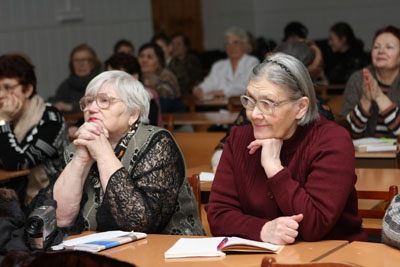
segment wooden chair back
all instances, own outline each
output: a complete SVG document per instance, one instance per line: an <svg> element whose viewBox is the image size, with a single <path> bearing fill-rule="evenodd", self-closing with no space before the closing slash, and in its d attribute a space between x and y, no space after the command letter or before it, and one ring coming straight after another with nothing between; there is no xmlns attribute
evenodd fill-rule
<svg viewBox="0 0 400 267"><path fill-rule="evenodd" d="M68 126L72 126L79 122L79 120L83 119L83 112L79 112L73 113L62 112L63 117L64 117L66 122Z"/></svg>
<svg viewBox="0 0 400 267"><path fill-rule="evenodd" d="M201 193L200 182L200 178L198 174L193 174L192 176L188 176L187 178L189 183L191 187L197 202L198 212L200 220L201 218Z"/></svg>
<svg viewBox="0 0 400 267"><path fill-rule="evenodd" d="M194 112L196 111L196 107L195 103L196 101L194 95L183 95L182 97L186 111L189 112Z"/></svg>
<svg viewBox="0 0 400 267"><path fill-rule="evenodd" d="M215 148L226 133L222 132L175 132L174 136L184 156L187 169L195 168L201 166L208 166L211 170L211 158L214 152ZM193 173L199 173L197 172L191 172L190 175Z"/></svg>
<svg viewBox="0 0 400 267"><path fill-rule="evenodd" d="M170 113L171 114L162 114L162 119L164 123L165 128L171 132L173 135L174 133L174 115Z"/></svg>
<svg viewBox="0 0 400 267"><path fill-rule="evenodd" d="M241 103L240 98L239 96L234 96L236 97L232 97L228 98L228 110L231 112L239 112L241 111L243 107Z"/></svg>
<svg viewBox="0 0 400 267"><path fill-rule="evenodd" d="M300 263L277 263L275 259L271 257L267 256L262 259L261 267L362 267L359 265L347 262L320 262Z"/></svg>
<svg viewBox="0 0 400 267"><path fill-rule="evenodd" d="M357 190L357 196L360 201L360 199L377 200L381 200L376 206L371 209L358 209L359 214L363 220L363 227L365 231L369 234L376 235L381 235L381 228L374 228L370 227L365 223L367 219L383 219L387 208L394 197L398 192L398 185L390 185L388 191L377 191Z"/></svg>

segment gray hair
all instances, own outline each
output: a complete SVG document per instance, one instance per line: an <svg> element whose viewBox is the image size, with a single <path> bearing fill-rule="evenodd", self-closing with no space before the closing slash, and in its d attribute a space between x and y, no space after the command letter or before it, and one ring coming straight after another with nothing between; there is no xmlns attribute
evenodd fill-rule
<svg viewBox="0 0 400 267"><path fill-rule="evenodd" d="M258 81L263 80L267 80L275 84L282 86L286 89L290 99L295 100L299 99L304 96L309 99L309 107L302 119L297 122L298 125L302 126L310 123L318 118L319 116L316 97L313 83L307 70L303 63L293 56L282 53L276 53L266 58L262 63L261 63L253 68L250 78L250 80Z"/></svg>
<svg viewBox="0 0 400 267"><path fill-rule="evenodd" d="M145 89L141 82L135 79L134 77L123 71L115 70L110 71L106 71L101 73L91 80L86 89L85 95L96 95L103 84L108 83L113 83L120 97L126 105L126 112L132 112L138 110L140 114L139 118L141 122L146 123L148 122L148 118L150 107L150 101L151 97L149 92Z"/></svg>
<svg viewBox="0 0 400 267"><path fill-rule="evenodd" d="M233 35L239 37L243 43L247 43L248 41L248 36L247 32L243 29L235 26L233 26L229 28L225 31L224 37L225 35L225 42L227 41L229 37Z"/></svg>

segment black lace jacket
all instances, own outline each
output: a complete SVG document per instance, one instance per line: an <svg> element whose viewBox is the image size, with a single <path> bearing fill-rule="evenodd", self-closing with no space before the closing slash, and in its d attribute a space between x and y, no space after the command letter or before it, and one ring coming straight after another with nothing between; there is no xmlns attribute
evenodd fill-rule
<svg viewBox="0 0 400 267"><path fill-rule="evenodd" d="M111 176L105 192L101 192L101 187L96 190L96 183L91 176L97 172L97 168L94 164L91 170L87 182L92 184L94 193L84 192L81 204L81 211L74 225L63 230L69 233L78 233L84 230L96 230L101 231L118 229L128 231L132 230L149 233L164 233L194 235L203 235L204 231L197 212L196 203L185 176L185 164L181 151L170 133L157 127L140 125L139 128L144 129L126 137L122 140L115 150L120 155L121 146L133 143L137 146L140 133L148 136L140 137L145 139L143 146L134 149L130 159L128 168L124 167L118 170ZM89 221L83 215L82 211L88 210L84 205L93 205L98 229L91 229ZM35 200L35 206L40 205L46 199L52 198L53 183L41 192ZM183 201L182 195L188 195L187 199ZM135 139L134 142L129 142L130 138ZM74 153L65 153L71 157ZM155 131L151 129L160 129Z"/></svg>

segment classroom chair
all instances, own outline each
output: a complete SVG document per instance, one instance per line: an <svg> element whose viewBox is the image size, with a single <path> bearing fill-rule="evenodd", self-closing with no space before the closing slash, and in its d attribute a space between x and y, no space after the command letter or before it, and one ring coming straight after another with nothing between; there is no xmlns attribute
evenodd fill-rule
<svg viewBox="0 0 400 267"><path fill-rule="evenodd" d="M379 243L382 229L382 220L385 214L387 208L394 197L398 192L398 185L390 185L388 191L375 191L357 190L357 195L358 199L381 200L378 204L371 209L358 209L359 214L363 220L363 227L364 231L368 233L369 236L373 238L375 235L378 239L375 241ZM381 227L375 227L379 225Z"/></svg>
<svg viewBox="0 0 400 267"><path fill-rule="evenodd" d="M191 176L187 177L189 183L191 187L197 202L198 212L200 220L202 216L201 213L201 192L200 183L200 179L198 174L194 174Z"/></svg>

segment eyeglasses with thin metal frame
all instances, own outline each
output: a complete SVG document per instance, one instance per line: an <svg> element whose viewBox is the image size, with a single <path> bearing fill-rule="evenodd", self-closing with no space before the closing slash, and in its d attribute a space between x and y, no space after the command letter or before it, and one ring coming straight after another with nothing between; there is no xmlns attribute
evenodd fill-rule
<svg viewBox="0 0 400 267"><path fill-rule="evenodd" d="M252 111L257 106L260 111L264 114L266 115L270 115L274 113L275 111L275 107L276 107L282 103L289 101L291 100L289 99L274 102L265 99L261 100L257 100L257 101L250 97L246 95L241 95L240 98L242 104L245 109L248 110Z"/></svg>
<svg viewBox="0 0 400 267"><path fill-rule="evenodd" d="M94 101L96 101L97 106L101 109L108 109L111 103L116 102L123 101L122 99L114 97L112 97L105 93L100 93L95 96L89 95L82 97L79 102L81 111L85 111L86 109L87 108L91 106Z"/></svg>
<svg viewBox="0 0 400 267"><path fill-rule="evenodd" d="M0 87L0 91L4 90L7 93L11 92L13 90L19 86L21 84L19 83L18 83L14 85L5 84L1 86Z"/></svg>

